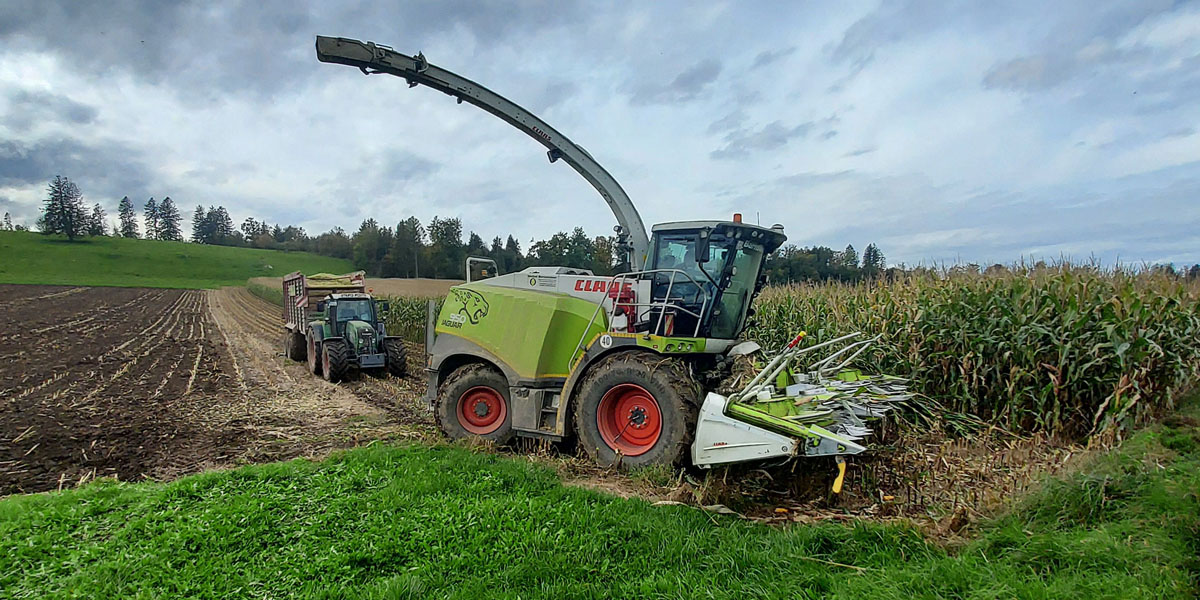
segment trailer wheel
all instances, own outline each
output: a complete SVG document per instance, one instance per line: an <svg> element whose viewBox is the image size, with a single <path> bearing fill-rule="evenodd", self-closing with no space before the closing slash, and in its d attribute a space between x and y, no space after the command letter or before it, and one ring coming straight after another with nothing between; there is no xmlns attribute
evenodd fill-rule
<svg viewBox="0 0 1200 600"><path fill-rule="evenodd" d="M507 379L492 367L482 364L471 364L462 367L451 374L438 389L435 418L440 429L451 439L462 439L474 437L485 439L501 444L508 442L513 436Z"/></svg>
<svg viewBox="0 0 1200 600"><path fill-rule="evenodd" d="M294 361L300 361L306 359L306 347L304 337L294 331L289 330L285 335L285 355L290 359Z"/></svg>
<svg viewBox="0 0 1200 600"><path fill-rule="evenodd" d="M315 375L321 375L322 371L321 366L323 361L319 345L316 343L314 334L310 333L309 335L305 336L306 340L306 354L309 372Z"/></svg>
<svg viewBox="0 0 1200 600"><path fill-rule="evenodd" d="M619 353L603 359L589 371L580 385L575 406L575 424L580 446L594 461L602 465L639 466L655 464L673 465L681 464L686 460L696 425L700 390L685 362L651 353L634 351Z"/></svg>
<svg viewBox="0 0 1200 600"><path fill-rule="evenodd" d="M345 380L349 371L349 361L347 343L341 339L328 339L323 341L321 345L322 353L322 372L325 379L333 384Z"/></svg>
<svg viewBox="0 0 1200 600"><path fill-rule="evenodd" d="M396 377L404 377L407 373L407 357L405 343L399 338L384 338L384 347L386 355L386 366L389 373Z"/></svg>

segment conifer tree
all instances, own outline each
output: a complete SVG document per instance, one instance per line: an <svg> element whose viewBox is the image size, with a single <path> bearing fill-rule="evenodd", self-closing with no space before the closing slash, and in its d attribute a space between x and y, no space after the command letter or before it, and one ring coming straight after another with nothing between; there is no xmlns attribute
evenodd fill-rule
<svg viewBox="0 0 1200 600"><path fill-rule="evenodd" d="M170 197L168 195L160 204L158 208L158 239L166 241L182 241L183 238L180 226L181 216Z"/></svg>
<svg viewBox="0 0 1200 600"><path fill-rule="evenodd" d="M127 195L119 202L118 214L120 225L119 232L121 237L135 239L140 237L138 225L135 210Z"/></svg>
<svg viewBox="0 0 1200 600"><path fill-rule="evenodd" d="M146 229L145 239L158 239L159 233L159 228L158 205L152 196L144 206L144 218Z"/></svg>

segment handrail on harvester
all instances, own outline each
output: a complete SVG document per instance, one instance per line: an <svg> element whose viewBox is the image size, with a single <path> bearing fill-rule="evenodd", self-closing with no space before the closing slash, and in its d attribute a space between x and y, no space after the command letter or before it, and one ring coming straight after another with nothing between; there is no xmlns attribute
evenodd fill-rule
<svg viewBox="0 0 1200 600"><path fill-rule="evenodd" d="M609 280L606 289L623 290L627 280L640 280L646 275L665 273L671 274L666 293L661 301L639 302L618 302L622 305L638 308L645 307L647 313L652 312L654 308L660 308L658 319L652 331L660 332L668 308L696 317L697 321L691 337L697 337L705 315L709 308L710 295L697 280L685 271L677 269L652 269L622 273L612 276ZM679 304L671 301L670 295L674 285L676 274L686 277L689 282L695 285L703 297L699 314ZM618 304L617 296L610 296L599 301L571 357L572 364L580 352L584 351L587 335L607 301L612 301L614 313ZM636 319L642 311L637 310L629 318ZM608 330L612 330L610 323Z"/></svg>

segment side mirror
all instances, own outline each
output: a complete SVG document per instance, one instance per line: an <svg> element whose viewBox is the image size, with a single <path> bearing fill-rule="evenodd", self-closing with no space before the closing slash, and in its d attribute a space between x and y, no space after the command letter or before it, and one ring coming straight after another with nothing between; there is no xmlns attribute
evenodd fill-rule
<svg viewBox="0 0 1200 600"><path fill-rule="evenodd" d="M696 247L696 260L700 263L707 263L710 259L710 250L709 246L710 242L709 233L709 229L705 228L699 232Z"/></svg>
<svg viewBox="0 0 1200 600"><path fill-rule="evenodd" d="M390 310L390 305L388 301L383 301L378 303L378 307L380 312L384 313L388 313Z"/></svg>
<svg viewBox="0 0 1200 600"><path fill-rule="evenodd" d="M326 302L324 301L318 301L315 310L318 312L324 312L326 307Z"/></svg>

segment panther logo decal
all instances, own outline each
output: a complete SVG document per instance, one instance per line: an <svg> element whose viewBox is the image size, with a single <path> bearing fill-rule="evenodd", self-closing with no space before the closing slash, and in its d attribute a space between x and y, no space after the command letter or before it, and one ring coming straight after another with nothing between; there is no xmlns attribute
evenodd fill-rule
<svg viewBox="0 0 1200 600"><path fill-rule="evenodd" d="M489 304L483 296L475 291L462 289L452 289L451 292L457 302L461 302L463 306L459 309L458 313L463 315L468 319L471 324L478 324L482 318L488 314Z"/></svg>

